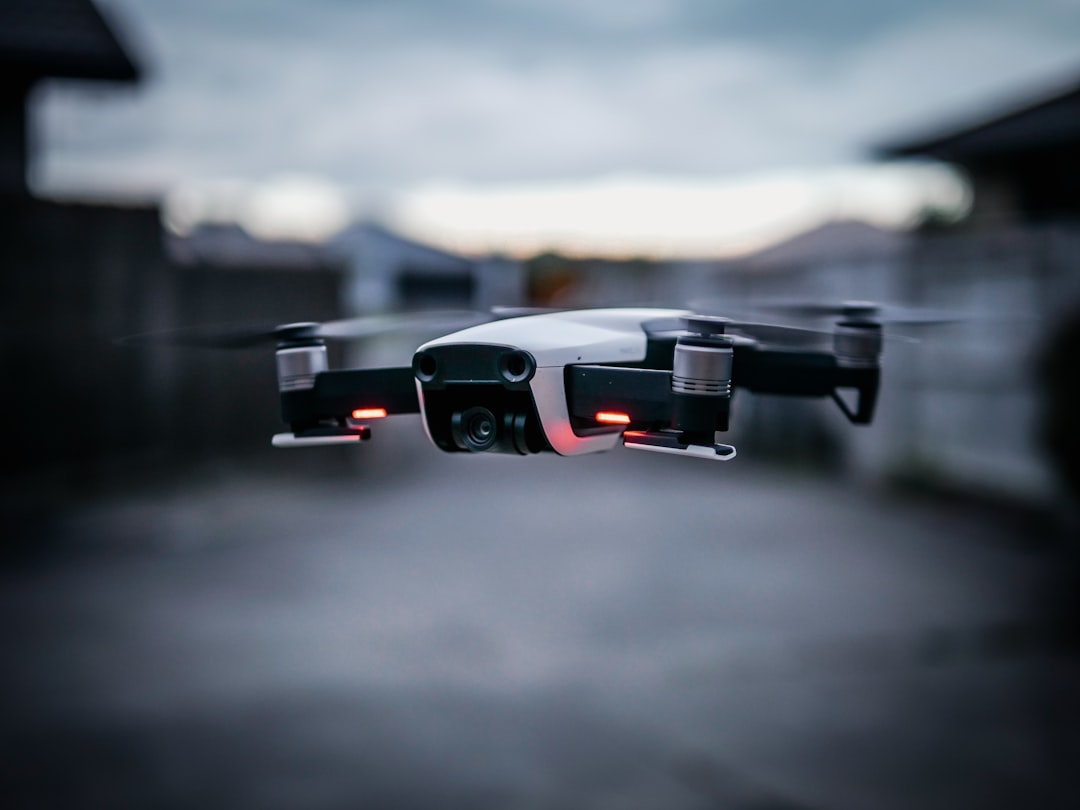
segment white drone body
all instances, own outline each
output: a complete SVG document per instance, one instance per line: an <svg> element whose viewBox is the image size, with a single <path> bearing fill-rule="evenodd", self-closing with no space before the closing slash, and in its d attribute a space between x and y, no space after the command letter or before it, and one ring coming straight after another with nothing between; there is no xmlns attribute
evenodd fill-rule
<svg viewBox="0 0 1080 810"><path fill-rule="evenodd" d="M578 436L571 425L565 386L565 369L570 364L628 364L641 362L646 356L647 336L642 324L659 319L678 319L691 314L685 310L642 308L629 309L604 309L557 312L491 322L471 327L426 343L417 350L423 353L440 346L501 346L527 352L535 359L536 369L529 383L534 404L547 440L556 453L566 456L609 450L621 443L620 433ZM418 380L417 389L426 432L431 439L422 386Z"/></svg>

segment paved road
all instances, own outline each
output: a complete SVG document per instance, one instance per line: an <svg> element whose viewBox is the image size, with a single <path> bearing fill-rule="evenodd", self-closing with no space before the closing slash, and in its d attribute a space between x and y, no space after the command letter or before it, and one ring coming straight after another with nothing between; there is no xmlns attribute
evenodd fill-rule
<svg viewBox="0 0 1080 810"><path fill-rule="evenodd" d="M1055 575L1053 558L1022 543L1018 528L939 503L913 502L806 476L769 473L742 460L717 465L621 451L592 459L445 457L391 431L357 469L313 478L308 470L207 474L200 480L86 502L55 525L47 540L56 551L2 572L3 760L4 806L107 807L852 808L1077 806L1078 661L1052 640L1041 598Z"/></svg>

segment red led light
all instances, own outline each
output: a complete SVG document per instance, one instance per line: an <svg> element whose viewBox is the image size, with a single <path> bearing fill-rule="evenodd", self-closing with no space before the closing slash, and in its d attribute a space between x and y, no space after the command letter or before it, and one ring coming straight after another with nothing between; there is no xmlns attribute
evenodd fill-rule
<svg viewBox="0 0 1080 810"><path fill-rule="evenodd" d="M602 411L595 414L595 420L601 423L615 425L629 425L631 422L630 416L626 413Z"/></svg>
<svg viewBox="0 0 1080 810"><path fill-rule="evenodd" d="M374 419L382 418L387 416L387 410L384 408L365 408L361 409L352 410L352 418L357 420Z"/></svg>

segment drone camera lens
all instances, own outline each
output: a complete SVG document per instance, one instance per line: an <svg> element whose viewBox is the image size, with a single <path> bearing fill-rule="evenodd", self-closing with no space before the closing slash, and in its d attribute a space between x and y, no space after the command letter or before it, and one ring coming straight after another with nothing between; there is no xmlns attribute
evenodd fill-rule
<svg viewBox="0 0 1080 810"><path fill-rule="evenodd" d="M490 415L477 413L472 415L466 426L467 435L470 441L477 445L482 445L490 441L495 432L494 422Z"/></svg>
<svg viewBox="0 0 1080 810"><path fill-rule="evenodd" d="M414 361L414 371L417 378L422 382L429 382L434 379L438 372L438 363L436 359L433 355L426 353L422 353L417 355Z"/></svg>
<svg viewBox="0 0 1080 810"><path fill-rule="evenodd" d="M496 418L492 412L486 408L480 407L474 407L465 411L453 414L451 422L454 440L460 449L472 452L482 452L488 450L494 446L498 439L498 424Z"/></svg>
<svg viewBox="0 0 1080 810"><path fill-rule="evenodd" d="M513 351L501 355L498 361L499 373L506 382L513 383L521 383L527 381L535 371L535 362L530 354L522 351Z"/></svg>

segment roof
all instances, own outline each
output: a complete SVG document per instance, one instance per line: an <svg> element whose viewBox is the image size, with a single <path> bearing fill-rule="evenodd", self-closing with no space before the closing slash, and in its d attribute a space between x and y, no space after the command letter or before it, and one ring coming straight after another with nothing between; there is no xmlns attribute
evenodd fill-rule
<svg viewBox="0 0 1080 810"><path fill-rule="evenodd" d="M1029 101L968 124L925 138L886 145L875 150L878 155L887 158L925 156L961 164L978 162L1003 156L1056 149L1080 143L1080 77L1051 96Z"/></svg>
<svg viewBox="0 0 1080 810"><path fill-rule="evenodd" d="M329 240L332 251L339 254L368 253L375 249L392 252L397 261L408 264L419 264L428 269L437 269L450 272L470 269L474 262L466 256L425 243L395 232L373 220L353 224Z"/></svg>
<svg viewBox="0 0 1080 810"><path fill-rule="evenodd" d="M833 220L789 238L736 261L752 267L773 267L873 260L893 257L904 249L907 237L905 232L882 228L860 220Z"/></svg>
<svg viewBox="0 0 1080 810"><path fill-rule="evenodd" d="M10 77L17 76L30 80L48 77L124 81L136 81L139 76L139 70L117 38L112 28L91 0L1 0L0 5L0 73Z"/></svg>

